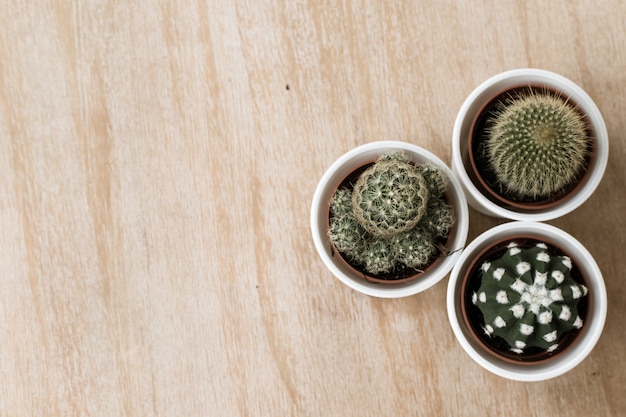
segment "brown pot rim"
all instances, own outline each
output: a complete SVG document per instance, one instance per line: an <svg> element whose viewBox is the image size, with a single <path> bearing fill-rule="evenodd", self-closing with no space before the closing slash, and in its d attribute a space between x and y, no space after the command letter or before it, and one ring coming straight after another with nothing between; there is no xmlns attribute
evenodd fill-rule
<svg viewBox="0 0 626 417"><path fill-rule="evenodd" d="M582 116L584 120L588 120L587 113L582 110L578 103L563 94L560 90L539 83L519 84L499 90L483 103L472 119L467 140L468 157L470 169L467 174L489 200L503 207L521 212L528 212L545 211L563 203L573 197L586 181L591 172L589 168L592 164L595 155L596 137L592 125L587 122L587 128L589 143L589 153L583 175L565 189L552 196L537 201L520 201L508 198L495 190L488 184L481 174L474 154L473 147L478 123L483 118L486 111L491 108L498 99L510 92L522 89L530 89L548 91L552 94L567 99Z"/></svg>
<svg viewBox="0 0 626 417"><path fill-rule="evenodd" d="M364 279L369 282L387 285L395 285L409 283L421 278L426 272L441 263L446 255L441 253L430 263L416 273L403 278L393 279L382 279L370 275L352 265L341 253L330 239L328 240L334 256L337 256L342 264L356 275ZM354 174L355 172L374 164L377 160L369 160L355 167L335 185L327 203L326 218L326 231L330 226L330 205L333 197L338 188L345 182L347 178ZM447 247L452 233L450 232L448 235L444 246Z"/></svg>
<svg viewBox="0 0 626 417"><path fill-rule="evenodd" d="M529 234L520 233L498 239L481 249L468 265L463 274L460 287L461 311L464 323L472 339L488 354L507 363L526 366L532 366L544 364L551 361L572 348L583 339L583 335L585 331L585 325L579 330L571 330L561 337L558 348L553 352L540 352L533 354L520 354L495 348L478 335L479 331L475 328L468 312L468 289L471 283L476 280L475 273L485 259L490 255L502 250L511 242L529 242L544 243L552 247L557 252L571 258L573 265L577 267L581 282L591 291L589 280L585 275L584 270L577 265L577 260L571 257L570 253L564 250L550 239ZM588 294L584 299L586 306L583 319L586 324L593 307L593 298Z"/></svg>

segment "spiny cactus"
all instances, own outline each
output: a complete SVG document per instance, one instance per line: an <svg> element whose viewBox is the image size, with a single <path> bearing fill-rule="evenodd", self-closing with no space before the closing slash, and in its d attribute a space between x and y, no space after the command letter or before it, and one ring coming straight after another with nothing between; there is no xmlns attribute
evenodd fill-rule
<svg viewBox="0 0 626 417"><path fill-rule="evenodd" d="M337 250L345 254L350 260L361 261L362 254L365 248L366 242L366 232L350 212L345 212L341 215L332 217L329 226L329 233Z"/></svg>
<svg viewBox="0 0 626 417"><path fill-rule="evenodd" d="M439 237L441 238L445 237L449 234L450 228L454 222L454 216L455 214L452 206L442 199L433 199L429 205L427 210L420 223L424 229L435 237Z"/></svg>
<svg viewBox="0 0 626 417"><path fill-rule="evenodd" d="M375 274L385 273L391 271L397 262L397 252L390 242L384 239L370 239L365 242L365 250L361 255L361 260L368 272Z"/></svg>
<svg viewBox="0 0 626 417"><path fill-rule="evenodd" d="M549 352L558 348L559 338L565 333L573 329L580 329L584 323L579 316L577 307L580 299L587 294L587 288L571 278L572 262L568 256L550 254L546 244L540 243L528 248L521 247L512 241L502 257L482 265L481 286L472 296L472 301L481 311L484 317L484 332L490 336L499 336L507 342L512 352L523 353L526 348L536 347Z"/></svg>
<svg viewBox="0 0 626 417"><path fill-rule="evenodd" d="M430 259L436 254L438 250L433 237L425 228L417 227L395 236L392 243L396 253L398 262L399 262L411 268L418 269L427 264Z"/></svg>
<svg viewBox="0 0 626 417"><path fill-rule="evenodd" d="M399 159L395 156L391 159L387 157L379 161L363 172L354 186L352 194L352 202L353 212L360 224L369 232L378 236L389 237L413 228L425 213L428 202L428 189L424 178L416 168L407 161Z"/></svg>
<svg viewBox="0 0 626 417"><path fill-rule="evenodd" d="M545 198L558 192L576 180L584 169L586 156L588 152L588 139L586 131L586 124L579 112L566 100L548 93L535 93L512 97L499 103L488 123L486 150L490 168L506 191L519 198Z"/></svg>
<svg viewBox="0 0 626 417"><path fill-rule="evenodd" d="M332 197L332 201L330 206L331 210L331 214L335 217L340 217L348 213L352 213L352 192L347 189L338 189Z"/></svg>
<svg viewBox="0 0 626 417"><path fill-rule="evenodd" d="M374 275L389 274L400 268L420 269L427 265L442 249L441 242L445 241L455 220L454 210L446 201L444 193L448 183L447 176L432 164L417 165L410 163L403 153L393 152L382 156L361 174L352 189L347 186L338 189L330 201L329 237L334 246L348 261L363 268L366 272Z"/></svg>
<svg viewBox="0 0 626 417"><path fill-rule="evenodd" d="M419 172L425 180L430 198L440 200L449 184L449 179L439 168L430 162L426 162L426 163L418 167Z"/></svg>

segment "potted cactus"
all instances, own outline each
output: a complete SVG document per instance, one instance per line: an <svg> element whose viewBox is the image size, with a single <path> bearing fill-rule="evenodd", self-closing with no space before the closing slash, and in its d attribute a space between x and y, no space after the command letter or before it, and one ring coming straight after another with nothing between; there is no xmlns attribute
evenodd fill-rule
<svg viewBox="0 0 626 417"><path fill-rule="evenodd" d="M329 237L338 255L342 257L368 280L381 283L396 283L400 280L407 282L414 279L439 256L447 256L446 240L455 220L454 210L447 201L444 193L449 181L442 170L430 163L419 165L410 162L403 152L391 152L382 155L362 172L357 171L358 175L350 175L344 180L331 200L329 214Z"/></svg>
<svg viewBox="0 0 626 417"><path fill-rule="evenodd" d="M584 175L591 150L591 142L583 116L572 103L557 93L548 90L537 91L529 86L497 96L479 115L469 138L470 162L474 173L486 191L496 199L510 206L532 209L552 204L568 193Z"/></svg>
<svg viewBox="0 0 626 417"><path fill-rule="evenodd" d="M577 85L561 76L544 70L522 69L505 72L489 79L475 89L462 106L455 123L453 134L453 170L462 183L470 204L478 210L486 214L518 220L546 221L567 214L588 199L601 180L608 160L608 135L601 114L589 96Z"/></svg>
<svg viewBox="0 0 626 417"><path fill-rule="evenodd" d="M553 226L532 222L510 222L493 228L476 238L465 250L451 274L448 289L448 310L450 322L459 342L470 356L486 369L510 379L530 381L548 379L569 371L588 355L600 336L606 317L606 292L600 270L588 251L572 236Z"/></svg>
<svg viewBox="0 0 626 417"><path fill-rule="evenodd" d="M449 170L437 157L422 148L402 142L382 141L361 146L349 152L335 162L322 177L314 195L311 213L311 224L314 241L319 254L334 275L351 287L366 294L382 297L398 297L415 294L435 284L449 272L466 239L468 227L467 207L462 191Z"/></svg>
<svg viewBox="0 0 626 417"><path fill-rule="evenodd" d="M587 308L586 297L588 291L582 280L578 268L571 259L557 248L535 239L514 239L506 238L502 245L493 245L489 252L477 257L480 262L467 270L464 279L467 283L463 288L464 318L480 340L489 350L503 359L523 363L533 363L550 358L555 354L568 347L582 327Z"/></svg>

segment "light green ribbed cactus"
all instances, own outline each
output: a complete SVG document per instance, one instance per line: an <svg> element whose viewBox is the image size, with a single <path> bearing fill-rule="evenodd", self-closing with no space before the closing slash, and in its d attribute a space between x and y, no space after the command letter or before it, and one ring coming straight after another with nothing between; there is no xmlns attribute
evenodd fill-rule
<svg viewBox="0 0 626 417"><path fill-rule="evenodd" d="M499 103L493 115L488 121L486 150L490 168L504 189L517 198L544 198L556 194L579 178L585 167L585 159L588 152L588 138L585 121L579 112L567 101L548 93L535 93L511 98Z"/></svg>
<svg viewBox="0 0 626 417"><path fill-rule="evenodd" d="M414 165L401 153L396 152L383 155L361 174L352 189L345 187L338 189L331 201L330 212L329 237L335 247L348 261L359 266L368 273L374 275L389 274L398 269L407 268L418 270L428 265L437 254L444 250L441 244L447 236L455 220L454 211L445 198L444 193L448 183L447 176L432 164Z"/></svg>
<svg viewBox="0 0 626 417"><path fill-rule="evenodd" d="M559 338L565 333L573 329L580 329L584 323L579 316L577 307L581 298L587 295L587 288L577 282L571 277L572 263L568 256L549 254L548 246L542 243L527 248L511 243L502 257L482 265L481 286L472 296L472 301L481 311L484 317L484 332L490 336L499 336L507 342L512 352L523 353L526 348L535 347L550 352L558 348Z"/></svg>
<svg viewBox="0 0 626 417"><path fill-rule="evenodd" d="M380 236L389 237L413 228L425 214L428 203L428 189L424 178L416 168L407 161L399 159L395 157L380 160L363 172L354 186L352 194L352 210L359 223L370 233Z"/></svg>

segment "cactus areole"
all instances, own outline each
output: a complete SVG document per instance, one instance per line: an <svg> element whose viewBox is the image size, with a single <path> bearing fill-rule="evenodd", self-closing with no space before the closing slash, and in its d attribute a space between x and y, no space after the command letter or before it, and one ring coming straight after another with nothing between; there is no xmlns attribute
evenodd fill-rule
<svg viewBox="0 0 626 417"><path fill-rule="evenodd" d="M585 117L571 100L543 87L525 87L509 90L497 96L486 105L476 118L470 134L470 159L475 169L475 175L494 199L509 205L531 209L539 209L562 200L578 184L585 175L593 148L593 141Z"/></svg>
<svg viewBox="0 0 626 417"><path fill-rule="evenodd" d="M448 252L445 246L451 228L455 220L454 210L445 197L448 180L444 172L434 165L428 164L417 165L409 161L402 152L383 154L379 159L356 170L341 183L330 201L328 235L335 252L351 267L359 271L368 281L385 283L404 282L414 279L440 256Z"/></svg>
<svg viewBox="0 0 626 417"><path fill-rule="evenodd" d="M463 293L463 308L466 321L478 340L487 350L509 362L533 364L547 360L567 348L574 340L583 327L588 307L587 287L574 261L552 245L530 238L508 239L493 246L478 256L468 271Z"/></svg>

